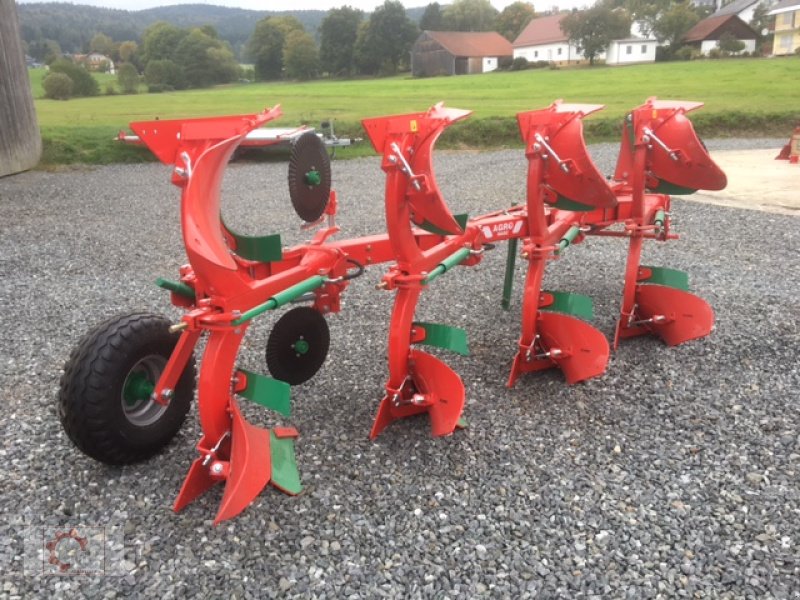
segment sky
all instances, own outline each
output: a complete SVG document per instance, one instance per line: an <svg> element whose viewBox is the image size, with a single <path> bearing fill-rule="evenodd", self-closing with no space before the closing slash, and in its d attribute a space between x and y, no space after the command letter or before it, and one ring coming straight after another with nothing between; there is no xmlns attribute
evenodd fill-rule
<svg viewBox="0 0 800 600"><path fill-rule="evenodd" d="M237 7L256 10L325 10L346 5L368 11L383 3L383 0L293 0L289 2L280 2L260 0L109 0L82 0L72 3L130 10L135 10L161 6L181 4L209 4L222 6ZM573 8L591 4L593 0L545 0L541 2L531 1L537 11L545 11L557 6L561 9ZM408 8L428 5L431 0L400 0ZM490 0L492 5L500 11L515 0ZM45 2L54 0L18 0L19 3ZM448 0L437 0L442 5L449 3Z"/></svg>

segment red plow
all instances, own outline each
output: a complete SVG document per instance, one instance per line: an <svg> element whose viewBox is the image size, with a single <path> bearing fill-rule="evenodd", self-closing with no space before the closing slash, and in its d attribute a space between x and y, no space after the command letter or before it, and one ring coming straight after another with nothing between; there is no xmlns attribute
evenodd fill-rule
<svg viewBox="0 0 800 600"><path fill-rule="evenodd" d="M725 188L726 178L707 153L686 115L701 104L650 99L624 118L621 150L614 176L607 180L592 163L583 138L583 118L603 107L556 102L547 108L517 115L528 164L527 190L519 205L472 218L452 214L438 186L433 168L433 146L446 128L469 116L470 112L437 105L425 112L368 119L362 123L385 172L386 233L339 241L328 153L316 134L298 137L288 166L291 200L306 229L316 229L310 242L285 249L278 235L244 236L229 229L220 217L220 187L227 162L250 131L281 115L279 106L258 114L215 118L132 123L132 129L163 163L173 166L172 181L180 189L183 239L189 263L181 268L179 280L158 280L185 315L172 325L162 316L140 313L124 315L102 323L85 336L67 363L59 395L59 415L69 438L90 457L114 465L144 460L164 447L180 428L195 392L195 349L202 336L207 336L196 384L202 438L173 508L179 511L219 482L225 486L215 524L238 515L270 483L289 495L302 491L295 460L293 427L256 427L244 418L238 404L247 399L287 417L291 414L290 389L314 376L325 360L330 341L325 315L341 310L340 297L367 265L391 263L378 287L394 296L388 343L388 377L370 434L373 439L397 419L427 413L433 436L449 435L464 425L465 388L458 374L441 359L419 348L425 345L468 354L467 335L463 329L415 320L417 304L427 288L459 266L479 265L486 250L507 240L509 250L503 301L508 306L517 256L528 263L522 296L521 330L507 383L513 387L525 373L558 367L570 385L603 374L611 351L605 334L592 326L593 308L589 296L541 288L546 265L594 235L628 239L623 295L613 345L629 337L652 334L672 346L710 334L715 314L706 302L688 291L688 275L673 269L639 264L645 240L675 240L670 227L670 195ZM255 318L294 303L306 303L282 314L267 340L266 361L271 377L236 367L244 335Z"/></svg>

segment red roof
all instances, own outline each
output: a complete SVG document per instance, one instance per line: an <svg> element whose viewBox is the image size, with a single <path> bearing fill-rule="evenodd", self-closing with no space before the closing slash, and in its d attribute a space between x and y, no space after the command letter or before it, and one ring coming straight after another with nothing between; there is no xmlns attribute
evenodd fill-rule
<svg viewBox="0 0 800 600"><path fill-rule="evenodd" d="M687 42L699 42L705 40L717 40L722 33L729 32L733 34L738 39L756 39L756 33L734 13L729 15L711 16L700 21L686 33L683 39Z"/></svg>
<svg viewBox="0 0 800 600"><path fill-rule="evenodd" d="M568 14L559 14L532 19L525 28L513 42L513 47L533 46L552 43L564 42L568 42L568 37L561 29L560 25L561 21Z"/></svg>
<svg viewBox="0 0 800 600"><path fill-rule="evenodd" d="M463 57L490 57L510 56L514 53L511 43L497 32L454 32L426 31L429 37L437 42L454 56Z"/></svg>

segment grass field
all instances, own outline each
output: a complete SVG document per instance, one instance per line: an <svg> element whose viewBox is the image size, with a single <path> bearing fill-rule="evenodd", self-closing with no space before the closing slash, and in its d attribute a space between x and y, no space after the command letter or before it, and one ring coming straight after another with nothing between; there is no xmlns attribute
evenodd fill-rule
<svg viewBox="0 0 800 600"><path fill-rule="evenodd" d="M703 135L785 133L800 117L797 92L800 87L800 56L780 59L738 59L661 63L623 67L603 67L554 70L545 69L468 76L415 79L400 77L386 79L248 84L161 94L141 94L129 96L104 96L66 101L36 100L36 106L46 147L45 162L107 162L142 159L137 152L113 147L110 138L130 121L139 120L255 112L266 106L281 103L285 116L279 124L316 123L334 117L338 133L359 134L358 121L365 117L422 110L442 99L449 105L476 111L468 123L454 128L443 141L475 146L517 143L513 117L519 111L546 106L555 99L605 104L607 109L591 119L587 130L594 138L615 135L616 124L626 111L651 96L704 101L706 106L695 119ZM34 94L42 92L40 82L34 82Z"/></svg>

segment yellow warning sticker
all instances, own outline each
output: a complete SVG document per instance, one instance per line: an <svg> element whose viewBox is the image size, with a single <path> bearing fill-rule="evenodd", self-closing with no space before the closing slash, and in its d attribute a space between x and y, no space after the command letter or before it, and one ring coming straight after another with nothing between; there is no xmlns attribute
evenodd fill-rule
<svg viewBox="0 0 800 600"><path fill-rule="evenodd" d="M418 131L418 127L417 120L416 121L415 119L410 121L410 131L412 132L416 132Z"/></svg>

